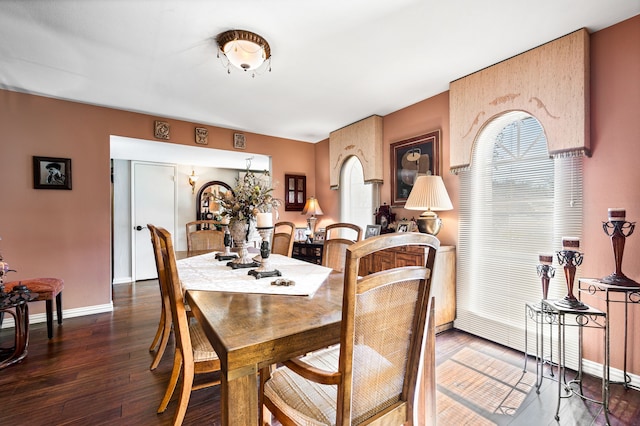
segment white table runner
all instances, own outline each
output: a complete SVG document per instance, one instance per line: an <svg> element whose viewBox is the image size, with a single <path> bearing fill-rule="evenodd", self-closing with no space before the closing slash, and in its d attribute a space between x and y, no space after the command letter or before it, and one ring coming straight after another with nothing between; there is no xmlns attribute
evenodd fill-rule
<svg viewBox="0 0 640 426"><path fill-rule="evenodd" d="M178 272L184 290L197 290L287 295L312 296L331 273L333 269L275 254L270 255L271 265L282 273L282 277L270 277L258 279L247 273L251 268L232 269L226 266L227 262L215 259L215 252L186 258L177 261ZM295 281L294 286L277 286L270 283L278 278L283 278Z"/></svg>

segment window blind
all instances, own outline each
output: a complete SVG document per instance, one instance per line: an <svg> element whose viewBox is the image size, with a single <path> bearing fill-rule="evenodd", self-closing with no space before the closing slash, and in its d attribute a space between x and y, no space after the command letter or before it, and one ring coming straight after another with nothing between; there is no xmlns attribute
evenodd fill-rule
<svg viewBox="0 0 640 426"><path fill-rule="evenodd" d="M581 157L549 158L545 132L537 120L524 112L510 112L499 117L486 126L477 139L470 169L460 172L460 222L459 226L457 310L455 327L518 350L524 351L525 303L537 303L542 297L541 281L536 272L539 253L554 254L556 277L551 280L548 299L560 299L568 293L562 267L558 264L554 253L561 249L563 236L581 237L582 221L582 161ZM575 368L577 359L577 330L567 327L567 363ZM535 325L530 319L528 352L533 353L535 349Z"/></svg>

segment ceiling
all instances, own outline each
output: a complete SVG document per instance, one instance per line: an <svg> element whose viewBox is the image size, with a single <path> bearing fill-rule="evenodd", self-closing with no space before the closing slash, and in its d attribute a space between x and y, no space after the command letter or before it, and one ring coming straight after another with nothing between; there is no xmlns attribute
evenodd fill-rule
<svg viewBox="0 0 640 426"><path fill-rule="evenodd" d="M0 5L0 88L13 90L261 134L310 142L326 139L330 132L374 114L383 116L447 90L449 82L583 27L594 32L640 13L640 0L538 0L531 2L508 0L326 0L320 1L286 0L1 0ZM216 55L215 35L229 29L246 29L266 37L272 49L272 71L254 77L235 68L229 75Z"/></svg>

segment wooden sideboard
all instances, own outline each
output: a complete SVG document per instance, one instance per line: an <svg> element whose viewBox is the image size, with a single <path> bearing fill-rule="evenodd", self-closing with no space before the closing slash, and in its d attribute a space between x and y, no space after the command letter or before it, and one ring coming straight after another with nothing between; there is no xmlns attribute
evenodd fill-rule
<svg viewBox="0 0 640 426"><path fill-rule="evenodd" d="M436 333L453 327L453 322L456 315L456 257L455 246L440 246L434 267L431 295L435 297L435 317ZM360 271L364 275L399 266L416 265L425 265L425 250L418 247L399 247L381 251L368 256L361 260Z"/></svg>

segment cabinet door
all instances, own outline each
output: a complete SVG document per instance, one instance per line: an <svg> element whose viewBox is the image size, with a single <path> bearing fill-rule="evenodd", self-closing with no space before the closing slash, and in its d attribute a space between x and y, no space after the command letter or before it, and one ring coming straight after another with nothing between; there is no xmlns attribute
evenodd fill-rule
<svg viewBox="0 0 640 426"><path fill-rule="evenodd" d="M306 200L306 176L300 175L285 174L285 211L303 211Z"/></svg>
<svg viewBox="0 0 640 426"><path fill-rule="evenodd" d="M395 267L414 266L424 266L424 256L421 254L408 253L404 253L398 252L395 257Z"/></svg>
<svg viewBox="0 0 640 426"><path fill-rule="evenodd" d="M395 268L395 257L396 257L394 252L390 250L386 251L375 253L374 258L374 262L373 271L375 272Z"/></svg>

